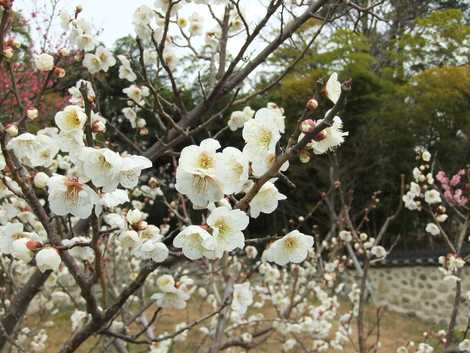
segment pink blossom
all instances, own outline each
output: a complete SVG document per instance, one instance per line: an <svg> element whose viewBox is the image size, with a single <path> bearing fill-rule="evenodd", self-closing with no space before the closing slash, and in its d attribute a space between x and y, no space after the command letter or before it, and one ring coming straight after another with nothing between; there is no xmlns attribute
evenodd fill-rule
<svg viewBox="0 0 470 353"><path fill-rule="evenodd" d="M449 202L453 202L454 201L453 196L450 190L446 190L444 193L444 195L445 199Z"/></svg>
<svg viewBox="0 0 470 353"><path fill-rule="evenodd" d="M460 183L461 179L460 175L458 174L456 174L451 178L450 183L453 186L455 186Z"/></svg>
<svg viewBox="0 0 470 353"><path fill-rule="evenodd" d="M441 170L436 175L436 179L442 184L448 184L449 180L445 172Z"/></svg>

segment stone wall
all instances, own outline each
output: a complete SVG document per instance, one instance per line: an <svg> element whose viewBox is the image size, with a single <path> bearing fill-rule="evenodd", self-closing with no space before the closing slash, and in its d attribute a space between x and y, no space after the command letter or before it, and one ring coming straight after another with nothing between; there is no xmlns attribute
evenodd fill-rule
<svg viewBox="0 0 470 353"><path fill-rule="evenodd" d="M444 281L443 276L436 266L411 266L407 267L376 267L370 269L370 283L374 291L374 299L377 305L386 307L393 311L406 314L412 314L426 321L430 321L439 324L447 324L449 319L455 296L455 284L449 281ZM461 326L466 325L470 314L470 302L467 300L461 303L458 319ZM462 281L463 293L470 291L470 267L466 266L463 270L462 277Z"/></svg>

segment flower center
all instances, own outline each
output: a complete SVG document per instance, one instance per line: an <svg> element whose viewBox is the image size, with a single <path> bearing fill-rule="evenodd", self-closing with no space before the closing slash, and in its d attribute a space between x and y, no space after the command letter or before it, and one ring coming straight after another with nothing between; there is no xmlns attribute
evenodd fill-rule
<svg viewBox="0 0 470 353"><path fill-rule="evenodd" d="M100 155L98 159L99 164L102 169L111 169L112 166L106 159L103 155Z"/></svg>
<svg viewBox="0 0 470 353"><path fill-rule="evenodd" d="M239 178L243 172L243 166L239 163L235 163L232 168L233 171Z"/></svg>
<svg viewBox="0 0 470 353"><path fill-rule="evenodd" d="M218 229L220 235L222 235L222 236L229 231L229 227L225 221L224 219L220 219L215 222L214 227Z"/></svg>
<svg viewBox="0 0 470 353"><path fill-rule="evenodd" d="M297 243L295 239L293 238L289 238L285 239L285 247L289 249L291 249L295 247L296 247Z"/></svg>
<svg viewBox="0 0 470 353"><path fill-rule="evenodd" d="M266 129L262 129L260 133L259 139L260 145L267 148L268 147L270 143L272 138L272 132Z"/></svg>
<svg viewBox="0 0 470 353"><path fill-rule="evenodd" d="M72 110L68 112L67 111L65 119L67 124L70 126L75 127L79 127L81 122L79 117L76 111L74 110Z"/></svg>
<svg viewBox="0 0 470 353"><path fill-rule="evenodd" d="M199 167L203 169L208 169L213 167L214 161L212 157L207 153L206 154L205 152L200 155L198 163Z"/></svg>
<svg viewBox="0 0 470 353"><path fill-rule="evenodd" d="M66 192L66 199L75 202L78 200L79 194L82 189L82 186L76 177L71 177L65 180L65 185L67 189Z"/></svg>

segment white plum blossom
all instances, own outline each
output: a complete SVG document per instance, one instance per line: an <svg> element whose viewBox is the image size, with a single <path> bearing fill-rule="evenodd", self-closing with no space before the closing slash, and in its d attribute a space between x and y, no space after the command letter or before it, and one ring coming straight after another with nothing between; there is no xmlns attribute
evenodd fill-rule
<svg viewBox="0 0 470 353"><path fill-rule="evenodd" d="M144 86L140 87L136 85L132 85L122 90L132 101L139 105L143 105L144 103L144 98L148 96L150 94L149 91L148 87Z"/></svg>
<svg viewBox="0 0 470 353"><path fill-rule="evenodd" d="M272 166L276 160L276 152L270 152L265 154L261 154L253 159L251 165L254 176L259 177L268 171ZM282 172L286 171L289 167L289 161L285 161L278 171Z"/></svg>
<svg viewBox="0 0 470 353"><path fill-rule="evenodd" d="M463 341L459 343L458 348L461 351L466 352L470 352L470 339L464 339Z"/></svg>
<svg viewBox="0 0 470 353"><path fill-rule="evenodd" d="M329 100L335 104L337 103L341 94L341 84L338 80L338 76L337 73L332 73L327 82L325 87L326 95Z"/></svg>
<svg viewBox="0 0 470 353"><path fill-rule="evenodd" d="M119 78L122 79L129 80L127 81L134 82L137 78L137 76L132 69L130 61L123 55L119 55L117 56L121 64L119 68Z"/></svg>
<svg viewBox="0 0 470 353"><path fill-rule="evenodd" d="M27 263L29 263L32 259L34 255L32 251L28 248L28 243L32 240L28 238L19 238L21 239L14 240L12 244L12 254L17 258L18 258Z"/></svg>
<svg viewBox="0 0 470 353"><path fill-rule="evenodd" d="M246 122L253 118L255 111L250 108L252 107L247 106L241 111L235 111L232 113L228 122L228 127L229 127L231 131L235 131L238 129L242 128Z"/></svg>
<svg viewBox="0 0 470 353"><path fill-rule="evenodd" d="M222 152L219 158L216 159L216 177L222 188L224 194L231 194L240 192L243 188L244 184L248 181L249 171L249 161L241 151L233 147L226 147Z"/></svg>
<svg viewBox="0 0 470 353"><path fill-rule="evenodd" d="M74 105L69 105L55 115L55 122L58 128L62 131L82 130L87 120L87 116L82 108L78 106Z"/></svg>
<svg viewBox="0 0 470 353"><path fill-rule="evenodd" d="M253 302L253 295L252 291L250 287L250 282L245 282L241 284L234 284L233 297L232 301L231 308L240 315L245 314L248 308Z"/></svg>
<svg viewBox="0 0 470 353"><path fill-rule="evenodd" d="M96 49L95 56L99 59L100 63L100 70L102 70L106 73L108 71L110 67L114 66L116 64L116 60L112 54L109 50L102 46L101 46Z"/></svg>
<svg viewBox="0 0 470 353"><path fill-rule="evenodd" d="M278 129L280 133L285 133L285 121L286 117L284 115L284 110L273 103L268 103L266 108L262 108L257 111L255 115L256 119L262 122L269 122L269 123L273 122Z"/></svg>
<svg viewBox="0 0 470 353"><path fill-rule="evenodd" d="M92 262L94 258L94 252L92 248L87 246L72 246L78 244L85 244L90 243L90 239L85 237L74 237L74 238L62 240L62 244L67 247L71 247L69 253L75 258L85 261Z"/></svg>
<svg viewBox="0 0 470 353"><path fill-rule="evenodd" d="M8 142L7 149L12 150L16 156L22 163L31 167L35 167L42 166L47 167L51 165L55 156L57 155L59 149L54 140L45 134L35 135L28 133L24 133L12 139Z"/></svg>
<svg viewBox="0 0 470 353"><path fill-rule="evenodd" d="M83 61L83 65L92 75L97 73L102 70L101 69L101 62L98 56L94 54L90 53L86 53L84 58Z"/></svg>
<svg viewBox="0 0 470 353"><path fill-rule="evenodd" d="M432 353L434 352L434 348L428 344L424 343L420 343L416 352L417 353Z"/></svg>
<svg viewBox="0 0 470 353"><path fill-rule="evenodd" d="M387 252L383 246L373 246L370 251L371 251L371 254L378 258L384 258L387 254Z"/></svg>
<svg viewBox="0 0 470 353"><path fill-rule="evenodd" d="M222 207L218 207L213 210L207 219L207 223L212 230L212 234L215 245L214 251L215 250L217 257L221 257L224 251L231 251L237 248L243 248L245 243L245 239L242 231L249 225L249 218L243 211L236 209L233 210L227 207L223 206Z"/></svg>
<svg viewBox="0 0 470 353"><path fill-rule="evenodd" d="M107 148L97 149L91 147L87 147L82 150L80 158L82 163L83 173L96 187L103 187L103 191L107 192L112 191L119 185L122 162L122 158L115 152Z"/></svg>
<svg viewBox="0 0 470 353"><path fill-rule="evenodd" d="M88 315L85 311L81 311L76 309L72 314L70 317L72 329L73 332L85 324L89 318L89 313Z"/></svg>
<svg viewBox="0 0 470 353"><path fill-rule="evenodd" d="M175 309L180 310L186 308L186 301L190 298L190 294L180 288L176 288L173 284L173 286L167 286L165 289L159 288L163 291L155 293L151 297L151 299L156 301L156 305L162 308Z"/></svg>
<svg viewBox="0 0 470 353"><path fill-rule="evenodd" d="M81 79L76 82L75 86L69 88L67 92L71 95L70 96L69 102L73 105L77 105L81 107L85 106L84 105L84 102L82 94L79 89L84 85L86 86L87 96L88 101L93 101L96 97L96 95L93 89L91 82Z"/></svg>
<svg viewBox="0 0 470 353"><path fill-rule="evenodd" d="M433 190L427 190L424 194L424 199L427 204L431 205L442 202L440 194L437 190L431 189Z"/></svg>
<svg viewBox="0 0 470 353"><path fill-rule="evenodd" d="M273 182L268 181L263 185L259 191L251 201L249 205L250 205L250 215L252 218L256 218L262 213L268 214L273 212L277 209L279 200L285 200L287 197L279 192Z"/></svg>
<svg viewBox="0 0 470 353"><path fill-rule="evenodd" d="M122 159L121 167L119 175L119 181L122 186L129 189L136 187L138 183L142 170L147 169L152 167L152 162L148 158L141 156L134 155L130 156L124 157Z"/></svg>
<svg viewBox="0 0 470 353"><path fill-rule="evenodd" d="M254 119L252 119L246 122L243 127L242 136L246 143L243 151L250 161L252 161L259 157L260 154L266 154L275 151L276 144L280 140L281 136L278 123L274 114L268 115L263 114L259 115L257 113Z"/></svg>
<svg viewBox="0 0 470 353"><path fill-rule="evenodd" d="M343 125L341 118L337 116L334 116L332 126L328 127L321 131L320 135L321 137L314 140L309 144L315 154L321 154L325 153L329 150L332 150L343 143L346 135L347 137L350 133L342 131ZM317 124L321 123L322 119L317 121ZM325 114L328 115L329 111Z"/></svg>
<svg viewBox="0 0 470 353"><path fill-rule="evenodd" d="M343 230L339 232L339 238L344 241L347 242L351 242L352 240L352 235L350 231L347 231Z"/></svg>
<svg viewBox="0 0 470 353"><path fill-rule="evenodd" d="M173 246L177 248L182 248L182 252L188 259L193 260L197 260L203 257L211 259L215 258L215 245L214 241L212 237L206 230L199 226L191 225L186 227L174 238L173 242Z"/></svg>
<svg viewBox="0 0 470 353"><path fill-rule="evenodd" d="M137 225L146 218L146 214L145 214L138 209L132 209L134 210L129 210L126 215L126 219L132 226L136 226Z"/></svg>
<svg viewBox="0 0 470 353"><path fill-rule="evenodd" d="M163 58L164 63L168 66L168 69L172 71L176 68L177 60L178 60L177 55L175 50L170 47L165 47L165 49L162 56Z"/></svg>
<svg viewBox="0 0 470 353"><path fill-rule="evenodd" d="M434 223L428 223L426 226L425 231L429 233L434 236L436 236L440 234L440 230L438 226Z"/></svg>
<svg viewBox="0 0 470 353"><path fill-rule="evenodd" d="M264 252L263 257L266 261L274 262L279 265L285 265L290 262L295 263L300 263L305 260L310 249L314 245L314 240L312 236L303 234L297 230L293 230L282 238L276 241Z"/></svg>
<svg viewBox="0 0 470 353"><path fill-rule="evenodd" d="M33 183L36 188L42 189L46 187L48 183L49 179L49 177L46 173L42 172L37 172L33 179Z"/></svg>
<svg viewBox="0 0 470 353"><path fill-rule="evenodd" d="M92 211L94 205L98 200L97 193L87 185L82 183L76 177L67 177L60 175L54 175L49 179L48 184L49 195L48 200L51 211L57 215L62 216L70 213L75 216L81 218L88 218Z"/></svg>
<svg viewBox="0 0 470 353"><path fill-rule="evenodd" d="M103 212L103 207L109 208L113 208L118 206L124 203L129 201L128 190L117 189L111 192L103 193L99 194L99 199L95 206L95 211L98 216Z"/></svg>
<svg viewBox="0 0 470 353"><path fill-rule="evenodd" d="M153 260L154 262L159 263L165 261L169 255L169 251L166 245L157 237L157 238L147 240L143 242L136 247L133 252L135 256L144 260L149 259Z"/></svg>
<svg viewBox="0 0 470 353"><path fill-rule="evenodd" d="M54 67L54 57L46 53L43 53L38 55L34 57L34 63L36 67L39 71L51 71Z"/></svg>
<svg viewBox="0 0 470 353"><path fill-rule="evenodd" d="M126 230L121 232L119 236L119 240L121 244L124 248L129 248L129 249L133 248L138 245L139 245L140 239L139 234L134 230Z"/></svg>
<svg viewBox="0 0 470 353"><path fill-rule="evenodd" d="M203 34L204 26L204 17L197 13L198 12L193 12L189 19L190 25L189 32L190 32L192 36L196 36L201 35Z"/></svg>
<svg viewBox="0 0 470 353"><path fill-rule="evenodd" d="M58 271L59 267L61 263L61 259L56 249L49 247L40 250L35 256L36 264L40 271L43 272L48 271L46 270Z"/></svg>
<svg viewBox="0 0 470 353"><path fill-rule="evenodd" d="M154 4L156 8L163 10L165 13L170 10L171 10L170 13L171 15L175 15L177 10L179 10L181 8L181 4L178 3L171 0L156 0Z"/></svg>
<svg viewBox="0 0 470 353"><path fill-rule="evenodd" d="M219 141L212 139L206 139L201 142L199 146L193 145L185 147L181 152L178 167L176 173L176 190L181 193L188 196L196 208L206 208L210 202L219 201L223 196L222 185L216 180L216 160L220 155L216 152L220 147Z"/></svg>
<svg viewBox="0 0 470 353"><path fill-rule="evenodd" d="M166 292L164 291L168 291L175 287L176 282L172 276L168 274L164 274L164 275L159 276L156 282L157 285L160 290Z"/></svg>
<svg viewBox="0 0 470 353"><path fill-rule="evenodd" d="M122 112L124 116L130 123L132 128L136 128L137 124L136 125L137 119L137 112L135 108L127 107L126 107L122 109Z"/></svg>
<svg viewBox="0 0 470 353"><path fill-rule="evenodd" d="M19 223L8 223L0 227L0 253L5 254L11 254L13 251L13 242L16 240L24 237L23 224Z"/></svg>
<svg viewBox="0 0 470 353"><path fill-rule="evenodd" d="M84 134L83 130L79 129L75 129L67 131L61 131L58 136L58 145L61 151L69 153L74 156L79 154L82 150L85 145L84 140Z"/></svg>
<svg viewBox="0 0 470 353"><path fill-rule="evenodd" d="M2 171L6 166L6 162L3 154L0 150L0 171Z"/></svg>
<svg viewBox="0 0 470 353"><path fill-rule="evenodd" d="M431 159L431 155L429 151L425 150L424 150L421 155L422 160L425 162L429 162Z"/></svg>

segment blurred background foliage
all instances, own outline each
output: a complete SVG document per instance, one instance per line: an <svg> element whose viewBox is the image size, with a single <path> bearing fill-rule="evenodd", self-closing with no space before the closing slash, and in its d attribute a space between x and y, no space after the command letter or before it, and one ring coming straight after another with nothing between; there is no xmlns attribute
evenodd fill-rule
<svg viewBox="0 0 470 353"><path fill-rule="evenodd" d="M331 156L315 156L308 165L293 164L288 176L299 186L294 189L282 189L289 194L289 200L284 207L287 219L296 224L296 216L306 214L320 198L320 192L328 190L331 185L329 167L333 158L338 161L338 167L334 174L342 183L345 190L352 193L353 208L362 211L375 191L380 191L380 203L366 228L373 233L393 211L400 200L400 177L403 173L409 182L412 168L416 165L414 150L415 146L424 146L434 154L435 171L442 168L452 172L470 162L470 64L470 29L468 3L456 1L388 1L374 10L374 15L344 17L336 27L329 26L296 66L274 88L251 105L258 108L270 100L285 108L288 123L292 128L317 80L337 71L342 80L352 78L353 89L342 115L345 128L350 134L345 144ZM390 245L401 234L399 246L406 249L419 247L430 240L421 232L423 228L410 212L404 209L386 237ZM264 75L259 89L276 79L283 69L297 58L303 49L289 44L270 59L270 66L277 68ZM326 234L331 223L327 207L322 207L305 227L318 226L320 234ZM318 21L312 21L299 36L306 43L319 27ZM261 228L271 228L276 226L275 216L268 217Z"/></svg>

